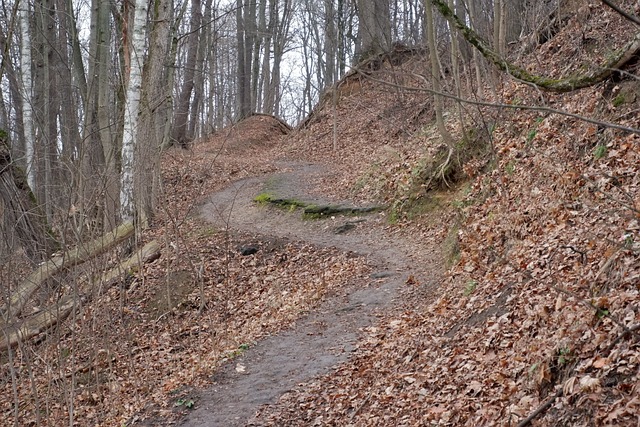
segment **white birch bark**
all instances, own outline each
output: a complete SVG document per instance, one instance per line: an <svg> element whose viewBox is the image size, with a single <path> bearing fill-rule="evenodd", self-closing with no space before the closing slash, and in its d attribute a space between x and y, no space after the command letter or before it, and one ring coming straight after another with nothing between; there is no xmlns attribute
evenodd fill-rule
<svg viewBox="0 0 640 427"><path fill-rule="evenodd" d="M22 38L21 51L21 71L23 98L23 118L25 149L27 181L32 191L35 191L34 145L33 112L32 103L33 91L32 93L31 56L30 16L29 1L22 1L19 11L20 19L20 29Z"/></svg>
<svg viewBox="0 0 640 427"><path fill-rule="evenodd" d="M135 209L134 194L134 161L139 110L142 82L142 75L144 56L148 0L136 0L135 5L129 76L126 94L122 150L121 185L120 197L121 211L121 220L125 222L133 219Z"/></svg>

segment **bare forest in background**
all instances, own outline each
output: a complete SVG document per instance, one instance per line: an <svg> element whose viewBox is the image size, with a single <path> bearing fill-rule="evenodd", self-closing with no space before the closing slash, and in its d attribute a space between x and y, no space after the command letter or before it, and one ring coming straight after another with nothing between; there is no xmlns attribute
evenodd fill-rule
<svg viewBox="0 0 640 427"><path fill-rule="evenodd" d="M161 0L148 5L139 2L19 1L3 3L0 30L0 46L2 50L0 121L12 163L26 175L25 195L30 189L35 206L24 206L29 224L12 224L11 206L4 206L2 255L10 254L16 248L24 245L34 261L45 259L55 245L43 241L45 235L63 245L113 229L122 220L135 216L151 222L159 189L157 166L160 151L174 144L186 148L193 141L255 112L274 115L293 125L304 119L328 88L360 64L393 49L421 49L431 33L435 37L430 48L437 49L437 67L443 75L453 71L464 90L483 90L490 67L438 14L427 20L423 1L273 0L249 1L194 0L181 2ZM496 1L449 2L454 11L481 36L495 44L496 52L505 52L510 44L542 35L552 27L543 23L558 2ZM31 232L43 227L50 229L48 234Z"/></svg>

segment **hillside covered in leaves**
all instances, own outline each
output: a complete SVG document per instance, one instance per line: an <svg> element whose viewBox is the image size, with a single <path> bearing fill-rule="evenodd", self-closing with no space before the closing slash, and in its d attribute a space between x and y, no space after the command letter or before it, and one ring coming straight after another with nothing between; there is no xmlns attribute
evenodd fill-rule
<svg viewBox="0 0 640 427"><path fill-rule="evenodd" d="M444 242L451 268L430 297L409 298L402 311L386 316L378 326L369 329L352 361L331 374L286 394L274 407L265 408L256 425L480 425L637 425L640 408L639 372L640 270L640 167L637 64L631 66L600 85L565 95L548 94L504 78L493 100L504 108L462 107L473 130L488 125L488 153L464 137L464 129L450 129L460 137L459 150L478 150L461 168L463 173L439 191L422 191L429 159L439 158L422 152L434 136L426 128L412 127L414 117L424 111L408 96L401 112L391 107L372 111L380 94L363 99L378 82L363 84L362 96L350 96L337 113L341 135L347 135L346 151L352 143L357 151L347 164L358 164L358 158L375 159L359 176L368 178L355 194L384 195L405 211L397 226L431 230L423 236L426 242ZM556 36L536 50L523 65L532 72L550 76L568 76L626 43L634 28L613 11L586 4ZM421 205L430 208L448 193L446 209L457 213L447 224L423 224L428 215L412 214ZM330 137L313 146L318 153L332 153ZM550 108L604 122L588 123L577 117L551 113ZM509 109L509 104L540 105L540 110ZM631 132L609 128L609 121L635 130ZM322 134L319 124L310 124L310 135ZM321 114L330 122L331 110L326 107ZM346 111L358 111L348 119Z"/></svg>

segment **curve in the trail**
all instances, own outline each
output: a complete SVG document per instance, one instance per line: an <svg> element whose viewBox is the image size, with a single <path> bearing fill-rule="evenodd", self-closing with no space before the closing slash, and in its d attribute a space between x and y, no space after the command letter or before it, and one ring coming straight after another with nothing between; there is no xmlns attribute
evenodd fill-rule
<svg viewBox="0 0 640 427"><path fill-rule="evenodd" d="M360 329L375 323L377 314L391 307L398 290L410 274L419 274L428 260L412 260L410 246L385 232L382 227L383 221L377 214L372 214L347 233L335 234L336 227L350 219L338 218L316 221L303 221L299 215L257 205L253 200L259 193L268 192L277 196L312 202L327 202L310 196L310 182L316 176L327 173L322 166L306 163L287 163L288 172L240 180L212 195L201 211L203 217L221 227L302 241L322 246L329 246L367 256L376 270L375 278L384 278L382 285L353 290L347 297L328 300L317 310L299 321L293 329L264 339L239 358L223 367L213 378L214 384L200 396L199 406L182 421L181 426L198 427L224 427L261 425L251 418L260 405L275 402L278 397L298 384L328 372L333 367L346 360L355 347ZM247 369L240 374L235 368L238 362Z"/></svg>

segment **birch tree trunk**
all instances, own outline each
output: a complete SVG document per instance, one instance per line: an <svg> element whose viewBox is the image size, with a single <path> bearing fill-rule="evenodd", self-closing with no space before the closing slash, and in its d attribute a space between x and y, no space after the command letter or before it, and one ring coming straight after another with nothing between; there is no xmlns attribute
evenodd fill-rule
<svg viewBox="0 0 640 427"><path fill-rule="evenodd" d="M135 149L138 124L138 119L142 82L142 75L144 56L148 4L146 0L136 0L131 44L131 59L125 101L125 108L123 138L121 155L122 161L121 171L120 206L121 220L125 222L134 220L135 211L134 188Z"/></svg>
<svg viewBox="0 0 640 427"><path fill-rule="evenodd" d="M30 3L27 1L23 1L19 10L20 20L20 29L22 38L21 49L21 59L23 102L23 120L25 151L27 182L31 189L35 188L34 150L34 137L33 120L32 97L32 77L31 70L32 62L31 58Z"/></svg>

